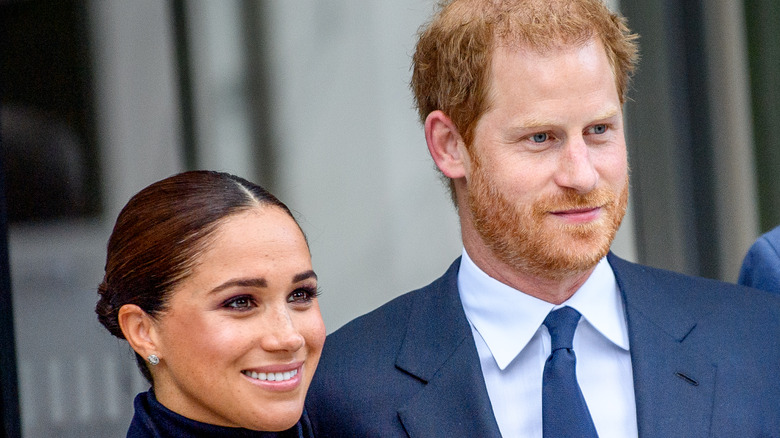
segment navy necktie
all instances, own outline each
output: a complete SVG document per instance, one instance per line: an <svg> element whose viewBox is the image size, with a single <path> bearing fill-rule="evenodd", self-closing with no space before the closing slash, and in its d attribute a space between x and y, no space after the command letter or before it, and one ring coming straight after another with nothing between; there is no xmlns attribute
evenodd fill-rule
<svg viewBox="0 0 780 438"><path fill-rule="evenodd" d="M597 437L597 433L582 393L576 379L576 359L572 346L574 333L581 315L574 309L570 307L564 307L548 314L544 322L550 333L552 346L551 353L545 364L543 375L543 438L584 437Z"/></svg>

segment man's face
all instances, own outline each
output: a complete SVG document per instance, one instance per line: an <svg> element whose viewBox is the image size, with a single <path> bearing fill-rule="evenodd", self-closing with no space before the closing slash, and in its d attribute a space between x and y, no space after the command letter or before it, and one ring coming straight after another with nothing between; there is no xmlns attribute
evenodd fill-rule
<svg viewBox="0 0 780 438"><path fill-rule="evenodd" d="M590 269L606 254L624 215L628 196L628 169L621 108L613 73L601 43L594 40L580 47L569 47L542 54L527 50L507 47L497 47L493 57L489 108L477 124L466 167L467 193L473 227L492 256L516 271L548 279L561 279Z"/></svg>

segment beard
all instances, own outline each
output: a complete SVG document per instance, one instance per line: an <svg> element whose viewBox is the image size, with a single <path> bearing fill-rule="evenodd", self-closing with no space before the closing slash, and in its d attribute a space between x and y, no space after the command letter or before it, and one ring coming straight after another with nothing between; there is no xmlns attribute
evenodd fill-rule
<svg viewBox="0 0 780 438"><path fill-rule="evenodd" d="M468 199L475 229L486 246L499 261L507 265L516 272L552 280L560 280L575 274L584 272L594 267L607 253L625 214L628 200L628 177L621 193L603 186L585 194L581 194L572 189L565 189L559 194L542 197L529 204L519 205L510 201L475 159L473 177L469 184ZM568 224L550 217L550 212L595 207L602 207L601 217L592 222L576 224Z"/></svg>

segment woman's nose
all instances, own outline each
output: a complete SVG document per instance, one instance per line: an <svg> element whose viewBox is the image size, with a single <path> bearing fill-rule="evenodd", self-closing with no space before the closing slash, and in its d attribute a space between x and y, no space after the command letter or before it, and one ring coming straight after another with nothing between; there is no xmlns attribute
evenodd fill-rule
<svg viewBox="0 0 780 438"><path fill-rule="evenodd" d="M264 333L262 337L262 344L264 349L268 351L296 351L303 347L305 342L303 337L297 329L287 309L274 309L270 311L269 318L265 318L262 329Z"/></svg>

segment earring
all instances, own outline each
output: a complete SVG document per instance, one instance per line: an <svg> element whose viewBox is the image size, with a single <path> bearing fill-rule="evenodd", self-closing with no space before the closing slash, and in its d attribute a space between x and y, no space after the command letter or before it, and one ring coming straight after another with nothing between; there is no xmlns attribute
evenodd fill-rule
<svg viewBox="0 0 780 438"><path fill-rule="evenodd" d="M158 364L160 361L160 359L154 354L150 354L147 359L149 363L153 366Z"/></svg>

